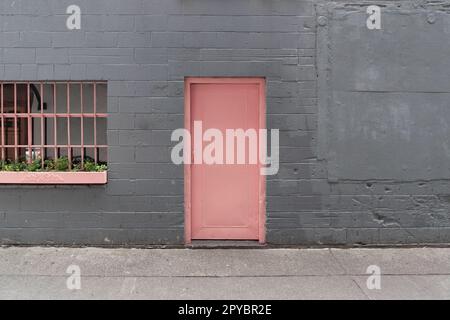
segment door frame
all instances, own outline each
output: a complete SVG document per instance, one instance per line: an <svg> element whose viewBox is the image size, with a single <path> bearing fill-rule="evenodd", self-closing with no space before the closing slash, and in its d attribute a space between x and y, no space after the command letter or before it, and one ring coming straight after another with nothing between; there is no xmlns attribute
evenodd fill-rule
<svg viewBox="0 0 450 320"><path fill-rule="evenodd" d="M266 79L263 77L186 77L184 87L184 104L185 120L184 125L186 130L192 133L191 126L191 84L222 84L227 83L236 84L257 84L259 87L259 129L266 129ZM185 223L185 244L192 244L192 201L191 164L184 163L184 195ZM266 179L264 175L259 174L259 184L258 227L258 239L259 243L264 244L266 239ZM264 167L259 162L260 168Z"/></svg>

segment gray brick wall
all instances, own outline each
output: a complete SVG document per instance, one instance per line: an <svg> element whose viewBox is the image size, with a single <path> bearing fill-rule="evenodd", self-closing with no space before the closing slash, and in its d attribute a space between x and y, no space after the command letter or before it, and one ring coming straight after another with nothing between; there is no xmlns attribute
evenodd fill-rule
<svg viewBox="0 0 450 320"><path fill-rule="evenodd" d="M0 186L0 244L79 244L102 245L178 244L184 243L183 169L170 163L170 135L172 130L183 126L183 81L185 76L263 76L267 78L267 127L281 129L280 173L267 180L267 241L272 244L382 244L407 243L450 242L449 180L407 182L407 180L329 181L329 160L318 157L318 92L316 52L316 20L315 1L291 0L126 0L1 0L0 8L0 80L108 80L108 107L109 183L105 186ZM66 8L72 4L80 5L82 12L82 29L71 31L66 29Z"/></svg>

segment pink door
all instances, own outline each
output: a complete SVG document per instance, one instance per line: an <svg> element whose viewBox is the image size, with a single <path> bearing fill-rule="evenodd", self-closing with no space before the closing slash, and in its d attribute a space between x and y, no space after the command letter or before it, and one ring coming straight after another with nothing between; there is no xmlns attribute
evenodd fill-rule
<svg viewBox="0 0 450 320"><path fill-rule="evenodd" d="M257 240L264 241L264 177L260 175L259 159L256 164L249 164L249 141L247 140L245 164L236 164L237 149L235 149L235 164L191 164L187 171L187 208L187 242L192 239L229 240ZM223 136L223 158L226 163L226 129L255 129L258 133L260 128L264 127L265 108L264 95L264 80L248 78L215 78L209 79L199 78L187 80L186 108L191 118L186 121L192 135L192 158L194 158L194 122L201 121L203 133L209 129L219 129ZM203 149L211 142L203 142ZM235 139L235 148L238 144Z"/></svg>

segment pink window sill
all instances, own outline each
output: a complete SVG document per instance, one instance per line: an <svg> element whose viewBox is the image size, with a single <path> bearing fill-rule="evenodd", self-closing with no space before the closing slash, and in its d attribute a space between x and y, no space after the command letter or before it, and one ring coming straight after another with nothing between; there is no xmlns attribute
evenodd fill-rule
<svg viewBox="0 0 450 320"><path fill-rule="evenodd" d="M0 174L0 184L31 185L98 185L107 183L107 171L101 172L8 172L2 171Z"/></svg>

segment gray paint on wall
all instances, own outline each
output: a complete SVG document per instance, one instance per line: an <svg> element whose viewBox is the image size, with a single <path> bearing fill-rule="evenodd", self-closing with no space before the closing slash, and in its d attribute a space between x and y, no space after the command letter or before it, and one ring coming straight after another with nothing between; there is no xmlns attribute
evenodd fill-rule
<svg viewBox="0 0 450 320"><path fill-rule="evenodd" d="M450 179L449 115L450 67L448 56L450 45L445 39L450 35L450 12L438 11L436 7L412 8L409 2L398 4L388 4L382 8L382 30L368 30L363 22L367 19L366 8L334 6L332 15L328 16L327 35L321 35L319 41L328 41L328 50L321 52L331 60L328 84L323 101L328 103L328 127L324 127L322 133L328 137L327 153L333 155L328 164L335 172L335 178L342 180L390 179L400 181Z"/></svg>
<svg viewBox="0 0 450 320"><path fill-rule="evenodd" d="M446 133L443 126L435 129L435 121L446 121L447 67L445 61L438 62L447 46L441 39L449 28L444 7L436 3L423 7L416 1L406 9L390 10L384 30L375 35L364 30L364 7L374 1L349 1L355 6L344 6L345 2L321 2L316 15L315 1L279 0L227 0L76 0L82 10L82 30L67 31L65 10L72 0L5 0L0 3L0 80L108 80L108 133L109 183L105 186L0 186L0 243L5 244L79 244L102 245L182 244L184 231L183 169L170 163L170 132L183 126L183 81L186 76L259 76L267 77L267 127L280 129L281 159L280 172L267 180L267 241L273 244L374 244L450 242L448 169L442 161L448 156L437 148ZM382 123L393 136L385 139L392 147L404 145L403 138L413 120L420 131L410 130L409 152L427 142L440 159L430 171L417 166L422 158L408 157L409 170L399 172L387 164L377 167L379 160L350 153L346 141L352 141L362 149L368 141L346 129L351 117L357 122L370 116L373 111L374 121L366 124L368 130L381 130ZM420 46L419 38L430 48L395 56L391 51L402 45ZM437 13L436 24L426 26L417 40L414 33L421 25L425 12ZM404 39L397 43L386 36L403 23L413 28L394 31ZM316 26L317 15L326 15L330 25ZM335 99L340 113L331 113L327 102ZM438 130L432 135L420 135L420 141L412 140L428 129ZM364 60L350 59L357 52L368 55ZM424 112L421 103L440 116ZM385 1L403 6L409 1ZM373 66L370 72L363 68L367 61ZM387 111L396 113L397 118L387 117ZM372 171L363 170L365 165L375 166ZM340 135L332 131L339 123ZM382 154L380 161L393 160ZM382 148L377 144L368 144L369 148ZM395 91L383 96L378 91ZM357 107L364 102L364 110Z"/></svg>

